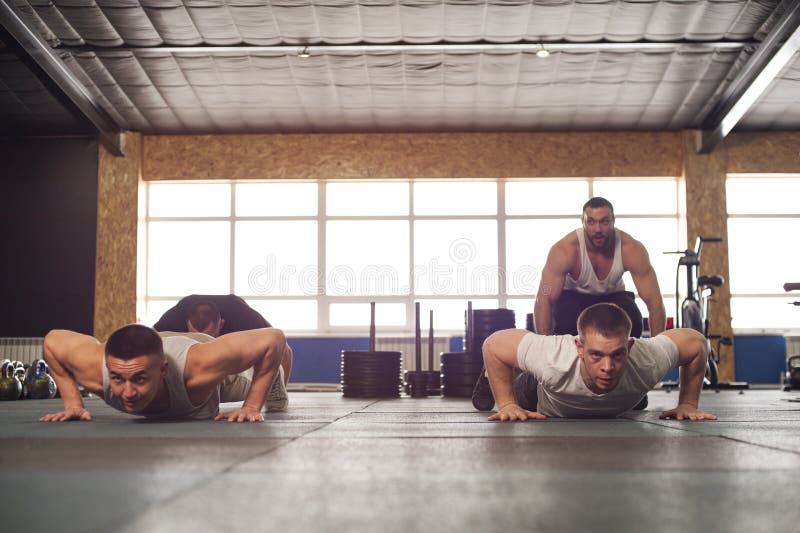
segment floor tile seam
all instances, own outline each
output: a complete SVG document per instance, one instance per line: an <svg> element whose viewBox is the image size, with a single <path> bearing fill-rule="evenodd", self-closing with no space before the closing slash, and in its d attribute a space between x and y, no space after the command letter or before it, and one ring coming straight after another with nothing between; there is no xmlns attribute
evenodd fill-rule
<svg viewBox="0 0 800 533"><path fill-rule="evenodd" d="M639 420L634 418L622 417L623 418L630 421L639 422L663 428L667 428L694 434L712 436L717 436L704 433L701 431L682 426L680 427L676 427L665 422L648 420ZM685 423L698 424L696 423L705 424L713 424L713 421L681 421Z"/></svg>
<svg viewBox="0 0 800 533"><path fill-rule="evenodd" d="M761 448L777 451L789 453L796 455L800 455L800 451L783 448L777 446L758 443L746 440L725 435L718 435L718 437L735 442L755 446Z"/></svg>

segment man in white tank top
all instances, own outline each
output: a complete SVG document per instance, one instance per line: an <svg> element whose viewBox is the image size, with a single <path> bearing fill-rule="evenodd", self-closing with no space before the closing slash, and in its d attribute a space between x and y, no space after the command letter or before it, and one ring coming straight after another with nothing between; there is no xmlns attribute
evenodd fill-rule
<svg viewBox="0 0 800 533"><path fill-rule="evenodd" d="M714 420L716 416L699 410L699 401L708 355L708 344L703 336L693 329L672 329L652 338L630 339L631 323L626 313L615 304L602 303L589 306L577 319L579 335L540 335L518 329L502 330L491 335L483 344L483 360L498 409L488 420L509 421L558 417L580 418L591 417L614 417L634 407L649 390L672 368L680 367L680 391L677 407L661 413L661 418L674 418L678 420ZM520 368L533 390L522 389L513 377L513 368Z"/></svg>
<svg viewBox="0 0 800 533"><path fill-rule="evenodd" d="M203 343L183 336L172 336L162 339L154 329L138 324L132 324L116 330L105 344L90 336L71 331L55 330L48 333L44 341L45 358L62 396L64 411L44 415L40 421L91 420L91 414L85 409L77 384L102 398L114 408L133 414L158 418L178 418L226 420L230 422L259 422L264 420L261 411L268 393L282 367L290 363L292 354L282 331L274 328L264 328L231 333ZM219 401L226 401L222 385L230 377L250 369L254 371L241 408L222 414L218 413Z"/></svg>
<svg viewBox="0 0 800 533"><path fill-rule="evenodd" d="M552 246L542 273L534 309L535 332L544 335L577 334L576 321L581 311L591 305L602 302L615 303L624 309L633 323L632 337L640 337L642 330L642 315L635 303L634 293L626 291L622 278L624 272L629 271L639 295L647 306L651 335L655 336L665 330L665 310L657 278L645 247L627 233L616 229L613 207L609 200L595 196L583 206L582 228L570 233Z"/></svg>

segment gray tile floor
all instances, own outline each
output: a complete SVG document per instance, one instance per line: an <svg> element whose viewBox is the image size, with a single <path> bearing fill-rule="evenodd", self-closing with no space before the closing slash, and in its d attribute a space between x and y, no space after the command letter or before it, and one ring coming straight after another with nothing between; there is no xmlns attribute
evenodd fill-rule
<svg viewBox="0 0 800 533"><path fill-rule="evenodd" d="M509 424L491 423L466 400L442 399L353 400L334 393L293 393L288 413L269 414L265 424L247 425L207 422L149 422L113 411L97 400L87 402L95 421L48 424L35 421L41 414L59 409L60 401L0 402L0 529L4 532L149 531L456 532L566 531L800 532L800 401L800 393L754 390L740 394L730 391L703 393L702 406L721 417L717 422L659 421L659 411L673 406L677 393L651 392L649 409L612 420L552 420Z"/></svg>

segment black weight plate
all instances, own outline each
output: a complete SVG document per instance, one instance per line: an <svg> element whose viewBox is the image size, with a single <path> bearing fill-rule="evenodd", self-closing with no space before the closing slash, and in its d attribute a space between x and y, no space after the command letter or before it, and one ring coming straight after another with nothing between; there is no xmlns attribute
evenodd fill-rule
<svg viewBox="0 0 800 533"><path fill-rule="evenodd" d="M387 385L393 383L400 383L400 376L352 376L348 374L342 374L341 383L364 384Z"/></svg>
<svg viewBox="0 0 800 533"><path fill-rule="evenodd" d="M482 371L483 365L479 364L469 364L455 365L451 364L442 366L442 373L446 375L465 374L478 374Z"/></svg>
<svg viewBox="0 0 800 533"><path fill-rule="evenodd" d="M446 352L441 354L440 358L442 364L446 364L453 363L457 364L464 363L469 363L482 362L482 354L473 352Z"/></svg>
<svg viewBox="0 0 800 533"><path fill-rule="evenodd" d="M514 316L515 313L513 309L500 308L498 309L473 309L472 313L474 318L489 316L493 317L500 316Z"/></svg>
<svg viewBox="0 0 800 533"><path fill-rule="evenodd" d="M446 397L471 398L473 389L473 387L462 386L460 387L452 387L442 386L442 395Z"/></svg>
<svg viewBox="0 0 800 533"><path fill-rule="evenodd" d="M474 386L478 380L479 375L459 374L447 374L443 376L442 382L445 387L455 386Z"/></svg>
<svg viewBox="0 0 800 533"><path fill-rule="evenodd" d="M392 391L399 390L400 386L399 382L386 384L368 383L357 383L355 384L346 382L341 384L343 389L343 390L356 391Z"/></svg>
<svg viewBox="0 0 800 533"><path fill-rule="evenodd" d="M382 362L393 361L401 361L401 354L397 353L388 355L377 355L373 353L366 353L364 354L344 354L341 356L341 360L346 361L355 361L359 362L370 361Z"/></svg>
<svg viewBox="0 0 800 533"><path fill-rule="evenodd" d="M380 371L399 370L401 366L400 362L386 363L364 363L342 362L340 366L341 369L365 370Z"/></svg>
<svg viewBox="0 0 800 533"><path fill-rule="evenodd" d="M393 372L400 372L401 364L397 363L387 365L367 364L362 364L344 363L340 366L340 370L356 373L361 371L368 372L382 372L386 373Z"/></svg>

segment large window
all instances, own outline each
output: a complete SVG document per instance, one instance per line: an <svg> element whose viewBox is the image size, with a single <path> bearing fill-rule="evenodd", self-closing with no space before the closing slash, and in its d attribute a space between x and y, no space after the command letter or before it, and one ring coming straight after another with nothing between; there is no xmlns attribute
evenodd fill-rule
<svg viewBox="0 0 800 533"><path fill-rule="evenodd" d="M587 179L541 179L417 181L397 181L143 182L140 193L138 312L141 321L152 324L183 295L238 293L273 324L291 332L363 332L369 322L369 300L378 301L376 320L382 331L411 331L415 301L421 302L423 328L427 328L429 310L434 309L434 325L439 332L463 331L466 302L471 299L475 308L507 307L516 310L518 327L524 327L526 314L532 311L540 273L551 245L580 225L580 207L591 195L605 196L615 204L618 228L629 232L648 247L670 314L676 256L664 256L661 252L686 248L682 181L675 178Z"/></svg>
<svg viewBox="0 0 800 533"><path fill-rule="evenodd" d="M800 192L800 175L754 175L732 174L727 176L728 239L732 326L738 330L780 330L800 327L800 308L788 304L800 299L800 294L786 294L782 289L783 283L800 281L800 249L797 245L797 236L800 232L800 207L797 202Z"/></svg>

